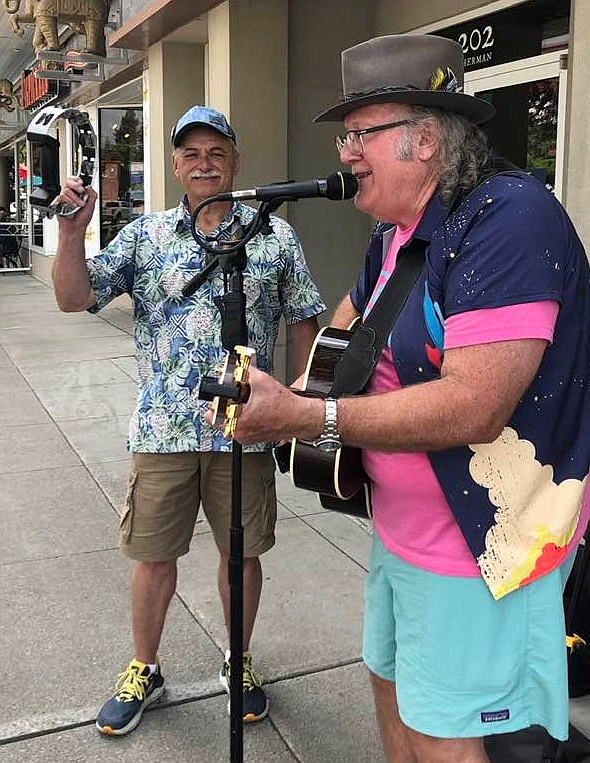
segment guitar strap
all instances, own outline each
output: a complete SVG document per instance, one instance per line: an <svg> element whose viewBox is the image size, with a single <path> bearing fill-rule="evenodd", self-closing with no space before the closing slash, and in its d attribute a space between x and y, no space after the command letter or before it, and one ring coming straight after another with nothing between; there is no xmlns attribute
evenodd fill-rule
<svg viewBox="0 0 590 763"><path fill-rule="evenodd" d="M342 357L334 370L334 382L328 396L336 398L359 393L365 388L378 361L392 328L423 268L428 242L420 239L413 239L407 249L400 251L400 256L394 272L383 289L367 318L353 334Z"/></svg>

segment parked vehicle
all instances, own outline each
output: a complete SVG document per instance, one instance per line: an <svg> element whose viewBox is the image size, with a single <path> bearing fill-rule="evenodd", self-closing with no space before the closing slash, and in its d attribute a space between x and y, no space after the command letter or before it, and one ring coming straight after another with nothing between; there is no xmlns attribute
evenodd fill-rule
<svg viewBox="0 0 590 763"><path fill-rule="evenodd" d="M103 207L103 218L105 222L112 223L116 225L125 224L133 219L133 206L132 202L123 200L118 200L114 201L106 201Z"/></svg>

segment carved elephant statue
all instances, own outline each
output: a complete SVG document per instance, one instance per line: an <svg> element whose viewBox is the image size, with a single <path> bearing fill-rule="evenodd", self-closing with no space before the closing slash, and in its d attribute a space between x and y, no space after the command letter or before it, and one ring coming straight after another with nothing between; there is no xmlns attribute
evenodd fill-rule
<svg viewBox="0 0 590 763"><path fill-rule="evenodd" d="M13 83L7 79L0 79L0 108L3 108L10 112L15 112L15 103L18 103L18 99L13 90Z"/></svg>
<svg viewBox="0 0 590 763"><path fill-rule="evenodd" d="M33 3L32 0L27 0L26 7L26 12L23 14L19 13L20 2L15 5L8 0L3 0L3 5L5 10L9 16L9 21L14 33L20 37L22 37L24 33L20 26L20 23L35 23L35 21L31 7Z"/></svg>
<svg viewBox="0 0 590 763"><path fill-rule="evenodd" d="M83 32L86 37L85 52L104 57L106 53L104 30L107 22L110 0L26 0L26 12L20 15L21 0L2 0L3 9L10 15L10 22L15 34L23 35L19 23L35 23L36 28L32 43L36 52L43 50L59 51L61 49L58 36L58 23L68 24L77 32Z"/></svg>

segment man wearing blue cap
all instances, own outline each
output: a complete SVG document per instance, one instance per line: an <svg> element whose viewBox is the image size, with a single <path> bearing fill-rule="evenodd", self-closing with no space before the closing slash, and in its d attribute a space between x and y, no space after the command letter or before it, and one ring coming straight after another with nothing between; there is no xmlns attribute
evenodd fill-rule
<svg viewBox="0 0 590 763"><path fill-rule="evenodd" d="M129 487L121 522L120 546L124 554L135 560L132 582L134 658L120 677L115 695L102 707L95 724L105 734L124 735L136 727L146 706L164 694L164 683L157 656L167 610L175 589L178 557L187 553L201 502L219 550L218 585L228 631L230 620L228 575L231 467L231 441L202 421L207 404L198 400L200 378L214 373L224 355L221 338L221 318L214 301L224 293L223 275L218 268L189 299L182 295L183 286L208 264L208 257L191 236L190 216L202 200L231 190L240 165L235 132L223 114L203 106L194 106L180 118L172 132L174 172L186 192L177 208L141 217L127 225L98 257L85 261L84 236L97 196L77 178L69 178L60 199L73 202L80 209L72 218L59 217L59 240L53 275L56 297L62 311L99 310L120 294L128 293L134 301L134 330L139 376L138 403L131 420L128 443L132 459ZM281 315L291 327L297 374L302 372L318 328L316 316L325 309L306 264L297 234L283 219L271 215L272 233L254 237L247 246L247 265L244 275L249 343L256 351L257 366L272 374L274 348ZM246 723L266 717L269 704L254 669L249 648L263 583L259 557L275 543L276 501L273 461L268 442L245 448L243 478L244 571L244 627L243 710ZM238 226L248 226L256 212L238 201L208 204L198 216L197 225L202 234L224 243ZM219 674L222 685L228 690L229 651Z"/></svg>

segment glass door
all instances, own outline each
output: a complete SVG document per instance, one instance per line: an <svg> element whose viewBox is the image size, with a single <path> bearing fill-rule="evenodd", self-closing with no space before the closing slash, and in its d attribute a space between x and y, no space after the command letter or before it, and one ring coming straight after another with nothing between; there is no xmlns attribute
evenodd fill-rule
<svg viewBox="0 0 590 763"><path fill-rule="evenodd" d="M27 271L31 270L28 242L27 199L27 187L28 177L26 143L24 139L13 145L10 154L6 153L0 160L4 165L4 171L7 182L7 196L8 202L5 210L0 211L0 273L7 271Z"/></svg>
<svg viewBox="0 0 590 763"><path fill-rule="evenodd" d="M553 191L558 199L562 199L565 121L565 101L567 69L567 53L559 51L465 74L465 92L492 102L496 108L496 115L484 127L490 136L491 143L497 151L518 166L531 173Z"/></svg>
<svg viewBox="0 0 590 763"><path fill-rule="evenodd" d="M143 138L143 108L130 106L125 108L100 108L99 113L100 164L101 233L100 237L101 247L105 247L126 224L143 214L144 210L144 161Z"/></svg>

